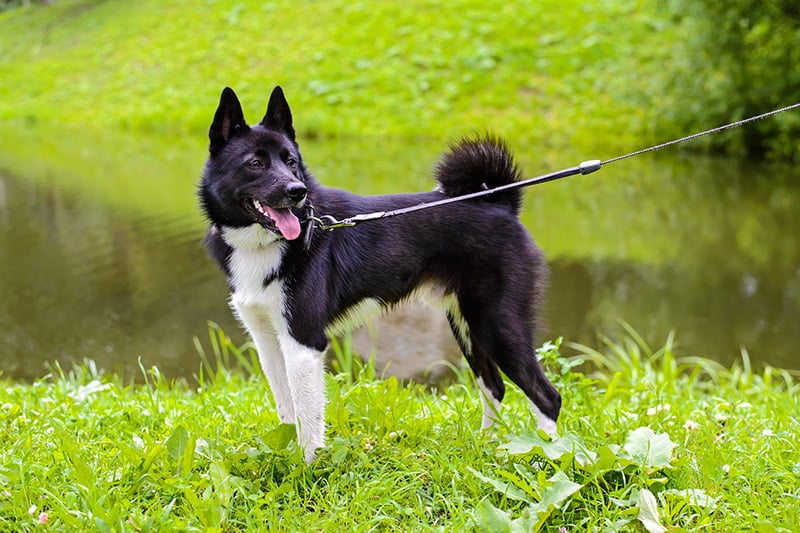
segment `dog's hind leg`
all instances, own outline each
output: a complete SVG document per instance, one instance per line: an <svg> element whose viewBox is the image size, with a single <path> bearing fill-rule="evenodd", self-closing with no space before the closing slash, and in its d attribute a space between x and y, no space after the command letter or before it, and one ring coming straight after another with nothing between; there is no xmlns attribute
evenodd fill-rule
<svg viewBox="0 0 800 533"><path fill-rule="evenodd" d="M476 375L476 379L479 386L483 408L482 429L486 429L493 426L500 413L501 403L505 393L505 386L496 365L483 353L480 347L473 343L473 347L471 356L466 358Z"/></svg>
<svg viewBox="0 0 800 533"><path fill-rule="evenodd" d="M278 341L277 336L270 320L260 312L258 308L247 306L235 306L239 318L243 322L255 345L262 370L267 379L275 401L279 418L282 423L296 424L294 405L288 379L285 359Z"/></svg>
<svg viewBox="0 0 800 533"><path fill-rule="evenodd" d="M556 433L556 422L561 406L561 397L545 375L535 356L531 331L525 311L526 306L503 307L509 303L504 301L495 294L482 299L476 291L460 299L460 306L470 333L474 363L470 363L480 377L491 376L491 370L498 376L498 383L502 385L497 368L501 370L524 392L531 402L537 421L538 428L542 429L551 434ZM497 388L496 383L483 381L490 391L503 390ZM502 398L502 392L499 397L495 396L498 401Z"/></svg>
<svg viewBox="0 0 800 533"><path fill-rule="evenodd" d="M483 409L482 429L486 429L492 426L499 415L501 404L505 391L505 387L496 365L491 361L473 339L468 326L461 313L458 305L454 302L447 311L447 318L454 336L461 350L474 373L480 390Z"/></svg>
<svg viewBox="0 0 800 533"><path fill-rule="evenodd" d="M486 347L493 360L512 382L519 386L529 399L537 419L537 427L552 435L556 432L556 422L561 406L561 398L559 393L546 377L536 358L531 337L525 336L515 337L511 332L514 328L506 324L496 324L489 334L485 331L475 334L476 343Z"/></svg>

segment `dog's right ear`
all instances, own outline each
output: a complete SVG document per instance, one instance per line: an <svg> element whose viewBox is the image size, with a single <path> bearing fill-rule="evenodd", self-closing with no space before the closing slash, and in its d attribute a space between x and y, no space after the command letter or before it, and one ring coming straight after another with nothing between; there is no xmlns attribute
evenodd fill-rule
<svg viewBox="0 0 800 533"><path fill-rule="evenodd" d="M219 151L232 137L248 132L249 128L245 121L241 105L234 91L229 87L225 87L221 93L219 105L217 109L212 123L209 130L209 151L213 154Z"/></svg>

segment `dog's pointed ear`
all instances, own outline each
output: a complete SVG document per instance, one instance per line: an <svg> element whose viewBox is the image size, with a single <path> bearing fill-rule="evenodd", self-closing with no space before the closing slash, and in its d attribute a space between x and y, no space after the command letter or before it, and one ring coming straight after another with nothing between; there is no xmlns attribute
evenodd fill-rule
<svg viewBox="0 0 800 533"><path fill-rule="evenodd" d="M261 122L262 126L284 133L295 141L295 131L292 124L292 117L289 105L280 86L276 86L273 90L270 97L266 113Z"/></svg>
<svg viewBox="0 0 800 533"><path fill-rule="evenodd" d="M225 87L221 93L219 105L217 109L212 123L209 130L209 139L210 141L209 150L212 154L218 151L233 137L247 132L249 128L245 121L241 105L234 91L229 87Z"/></svg>

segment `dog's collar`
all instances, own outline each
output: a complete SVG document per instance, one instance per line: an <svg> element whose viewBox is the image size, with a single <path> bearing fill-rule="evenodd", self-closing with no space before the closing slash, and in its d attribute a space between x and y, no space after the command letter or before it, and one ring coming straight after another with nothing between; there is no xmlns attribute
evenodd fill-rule
<svg viewBox="0 0 800 533"><path fill-rule="evenodd" d="M304 250L309 252L314 232L317 228L317 219L316 219L313 206L310 201L307 201L306 206L306 221L305 219L306 226L303 233L303 242Z"/></svg>
<svg viewBox="0 0 800 533"><path fill-rule="evenodd" d="M315 231L318 227L318 220L315 216L315 213L313 207L310 202L307 202L306 207L306 217L303 222L306 226L303 232L303 246L305 251L309 250L311 245L312 239ZM211 224L211 230L212 234L223 236L223 227L218 224ZM266 227L264 231L269 231ZM282 240L282 236L278 235Z"/></svg>

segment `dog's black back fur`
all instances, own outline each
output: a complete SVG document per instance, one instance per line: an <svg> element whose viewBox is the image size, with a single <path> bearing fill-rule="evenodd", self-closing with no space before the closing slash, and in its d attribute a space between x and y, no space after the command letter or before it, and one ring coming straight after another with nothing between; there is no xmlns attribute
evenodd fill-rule
<svg viewBox="0 0 800 533"><path fill-rule="evenodd" d="M475 200L460 202L328 232L316 231L307 250L302 238L280 241L285 246L279 270L263 284L280 280L287 296L284 312L292 337L304 345L323 351L329 342L325 330L364 300L376 299L385 307L402 301L423 286L432 286L456 303L446 310L454 335L476 375L499 403L505 391L498 367L527 394L538 410L555 422L562 402L535 359L533 334L547 271L543 256L517 218L522 199L519 188ZM241 203L248 194L276 207L289 208L302 221L310 204L315 212L340 219L363 213L392 210L514 182L521 177L517 166L503 143L491 137L476 137L456 143L435 168L439 191L366 197L320 185L308 171L299 152L289 108L279 87L275 89L263 121L252 128L245 123L238 100L230 89L224 91L210 131L210 156L199 188L202 206L211 223L205 244L230 279L229 260L233 249L223 238L223 227L246 227L258 222ZM245 163L252 153L270 159L268 172L254 175ZM303 202L290 205L281 195L301 182L307 195Z"/></svg>

